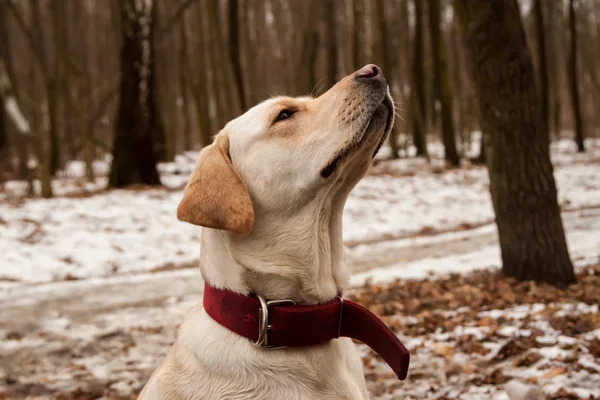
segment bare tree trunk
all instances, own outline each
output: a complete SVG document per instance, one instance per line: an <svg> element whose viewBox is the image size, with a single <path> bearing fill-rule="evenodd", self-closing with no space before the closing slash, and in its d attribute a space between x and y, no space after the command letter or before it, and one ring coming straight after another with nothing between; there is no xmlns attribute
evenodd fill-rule
<svg viewBox="0 0 600 400"><path fill-rule="evenodd" d="M155 157L157 161L171 161L173 158L173 154L168 152L174 147L172 143L167 142L168 138L165 130L163 124L159 98L159 86L155 47L157 42L158 8L157 0L153 0L145 8L149 8L148 27L147 35L149 39L147 43L149 56L149 62L148 66L149 70L149 89L151 96L147 102L151 110L151 115L149 119L152 125L151 131L153 136L152 141ZM142 44L146 40L142 37Z"/></svg>
<svg viewBox="0 0 600 400"><path fill-rule="evenodd" d="M48 143L48 134L42 121L44 117L44 112L41 106L38 106L38 109L33 112L31 133L33 132L32 142L34 151L37 161L37 172L40 183L42 198L49 198L53 197L52 180L52 175L50 169L50 164L48 161L48 153L46 150ZM28 88L30 93L35 93L35 88L40 86L38 80L38 76L35 72L35 68L31 67L29 73ZM29 196L32 196L36 193L32 181L28 191ZM29 130L24 128L20 132L26 132Z"/></svg>
<svg viewBox="0 0 600 400"><path fill-rule="evenodd" d="M90 182L95 182L95 175L93 167L94 155L93 150L93 146L90 135L90 132L87 127L87 117L88 113L86 100L83 95L83 84L78 84L75 91L76 95L76 106L78 117L78 125L83 151L83 155L85 166L85 171L86 179Z"/></svg>
<svg viewBox="0 0 600 400"><path fill-rule="evenodd" d="M452 22L450 35L451 49L450 53L452 62L451 65L451 72L452 80L454 83L452 93L458 112L456 112L456 130L460 139L462 153L465 154L472 143L468 143L468 135L465 134L465 120L466 114L464 105L465 103L464 98L466 91L463 87L464 85L461 72L462 70L462 64L458 28L456 21Z"/></svg>
<svg viewBox="0 0 600 400"><path fill-rule="evenodd" d="M576 23L576 12L575 7L579 0L569 0L569 22L570 40L569 63L568 73L569 77L569 86L571 97L571 102L575 133L575 138L579 153L585 151L584 138L584 129L581 109L578 79L578 59L577 55L578 39Z"/></svg>
<svg viewBox="0 0 600 400"><path fill-rule="evenodd" d="M544 132L549 135L549 82L546 51L546 35L543 0L534 0L534 10L536 26L537 49L538 53L538 64L539 62L538 74L539 78L538 83L540 91L541 101L541 112Z"/></svg>
<svg viewBox="0 0 600 400"><path fill-rule="evenodd" d="M205 3L207 18L207 31L210 42L209 51L210 49L211 71L214 88L213 94L216 99L218 107L218 120L217 126L220 127L238 114L238 102L236 91L232 84L230 69L230 65L225 53L224 41L220 26L218 2L211 0L206 0Z"/></svg>
<svg viewBox="0 0 600 400"><path fill-rule="evenodd" d="M160 136L155 137L155 147L158 161L167 162L174 160L177 144L178 120L178 112L179 94L176 86L171 80L177 73L177 64L168 61L173 59L177 59L176 47L176 43L174 35L169 35L160 42L164 45L159 47L159 53L152 51L155 64L154 75L157 79L154 82L154 92L156 109L160 111L161 122L158 134ZM153 0L153 20L156 27L165 25L159 18L164 18L165 14L165 2ZM159 38L155 34L156 40Z"/></svg>
<svg viewBox="0 0 600 400"><path fill-rule="evenodd" d="M241 107L243 113L248 108L245 102L244 81L243 71L240 47L240 37L239 24L240 20L239 15L239 7L238 0L229 0L228 14L229 20L229 55L235 81L235 86L237 90L237 94Z"/></svg>
<svg viewBox="0 0 600 400"><path fill-rule="evenodd" d="M75 145L72 120L69 117L77 114L73 107L71 95L71 73L72 65L70 43L73 34L68 32L73 16L69 7L74 3L57 0L52 0L51 4L53 32L54 36L54 61L55 69L54 74L56 86L56 94L55 99L57 102L56 108L57 108L59 130L62 134L61 139L62 148L59 149L59 155L66 151L66 155L65 160L76 158Z"/></svg>
<svg viewBox="0 0 600 400"><path fill-rule="evenodd" d="M118 187L139 183L151 185L161 185L156 165L156 155L153 141L158 136L155 132L159 127L158 110L155 103L155 66L152 42L152 29L154 25L152 3L133 0L121 0L122 41L121 58L121 90L113 149L113 159L109 179L109 186Z"/></svg>
<svg viewBox="0 0 600 400"><path fill-rule="evenodd" d="M194 53L198 55L195 59L196 64L192 64L192 58L187 40L181 42L186 55L186 61L184 65L184 74L189 77L191 84L191 92L194 99L196 116L199 124L199 137L200 143L204 146L208 146L212 141L213 133L210 112L210 102L207 81L209 79L206 59L207 55L203 30L201 30L198 41L198 47ZM187 24L185 18L180 22L182 25L182 30L187 32ZM200 6L198 10L203 10Z"/></svg>
<svg viewBox="0 0 600 400"><path fill-rule="evenodd" d="M563 26L562 0L553 0L545 3L547 10L547 18L549 30L547 37L548 41L547 49L548 68L550 80L550 102L549 123L552 129L554 137L560 137L562 122L561 82L560 75L561 60L560 55L562 51L561 46L563 42L560 38L564 37Z"/></svg>
<svg viewBox="0 0 600 400"><path fill-rule="evenodd" d="M338 30L336 18L338 9L335 5L339 3L335 0L326 0L326 17L327 27L326 31L327 59L326 82L324 86L328 88L334 85L337 81L338 65L338 48L339 44L337 38L337 30Z"/></svg>
<svg viewBox="0 0 600 400"><path fill-rule="evenodd" d="M576 281L566 242L557 197L557 192L549 150L549 139L542 129L539 95L535 85L535 74L516 0L499 0L487 2L469 2L455 0L454 4L461 26L469 58L469 70L473 79L479 103L482 130L487 133L487 163L490 179L490 189L498 228L504 273L520 280L531 280L563 286Z"/></svg>
<svg viewBox="0 0 600 400"><path fill-rule="evenodd" d="M364 0L352 0L353 10L353 30L352 43L354 64L353 69L356 70L362 66L365 62L364 58L364 40L362 40L364 36L364 9L365 7Z"/></svg>
<svg viewBox="0 0 600 400"><path fill-rule="evenodd" d="M15 100L18 105L18 90L16 86L15 73L13 68L10 32L8 28L8 16L6 4L0 4L0 61L5 67L7 79L13 83L12 87L15 94ZM20 179L24 179L28 181L30 187L32 186L31 182L32 178L28 165L28 142L23 135L17 135L15 142L18 159L17 175ZM6 106L6 95L4 98L4 106Z"/></svg>
<svg viewBox="0 0 600 400"><path fill-rule="evenodd" d="M412 74L413 76L411 94L412 119L413 123L413 143L416 148L416 156L428 156L426 137L427 128L426 125L426 110L427 106L424 86L425 82L424 69L425 71L424 54L424 41L423 4L421 0L414 0L415 20L415 27Z"/></svg>
<svg viewBox="0 0 600 400"><path fill-rule="evenodd" d="M179 76L180 90L182 97L183 103L181 108L182 112L183 128L182 127L183 145L183 149L188 150L192 148L191 127L191 119L189 113L190 102L189 89L189 84L188 71L186 67L188 60L187 50L188 48L188 41L185 21L185 17L183 17L179 23L179 37L180 41L179 56L179 61L180 67Z"/></svg>
<svg viewBox="0 0 600 400"><path fill-rule="evenodd" d="M445 152L445 158L451 165L456 167L460 165L460 161L456 147L456 141L454 129L452 97L448 77L447 59L440 27L441 21L441 11L440 0L429 0L430 34L434 66L434 82L438 93L441 106L441 113L442 135Z"/></svg>
<svg viewBox="0 0 600 400"><path fill-rule="evenodd" d="M394 50L390 49L389 42L390 34L385 16L386 14L384 0L376 0L374 5L375 9L372 14L373 26L373 54L374 62L382 68L389 85L392 86L395 78L395 71L392 67L391 54ZM399 135L400 124L397 119L394 123L389 139L391 150L391 158L395 159L399 158L399 150L397 144L397 139Z"/></svg>
<svg viewBox="0 0 600 400"><path fill-rule="evenodd" d="M5 109L6 105L4 96L0 89L0 164L6 158L8 158L9 149L7 125L5 114ZM4 5L0 4L0 61L5 67L7 79L10 79L6 66L7 55L9 42L6 36L7 32L6 25L7 22L5 18Z"/></svg>
<svg viewBox="0 0 600 400"><path fill-rule="evenodd" d="M57 78L59 79L61 72L61 61L57 56L54 63L54 70L50 72L50 65L45 42L41 32L41 28L34 28L42 26L42 20L40 7L40 3L36 1L31 1L32 19L33 26L31 31L35 32L37 44L37 48L40 53L40 58L43 60L42 65L43 75L45 82L47 94L48 115L50 123L49 160L49 172L53 176L60 167L60 152L59 145L60 141L59 122L59 95Z"/></svg>
<svg viewBox="0 0 600 400"><path fill-rule="evenodd" d="M5 118L5 104L4 97L0 92L0 164L4 161L8 154L8 135L6 127Z"/></svg>

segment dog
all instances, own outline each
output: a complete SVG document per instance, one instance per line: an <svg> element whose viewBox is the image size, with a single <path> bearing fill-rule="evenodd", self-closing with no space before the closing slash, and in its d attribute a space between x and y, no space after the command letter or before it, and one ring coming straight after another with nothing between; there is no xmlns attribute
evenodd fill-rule
<svg viewBox="0 0 600 400"><path fill-rule="evenodd" d="M242 301L251 298L263 307L257 314L265 324L255 342L236 333L208 314L206 289L204 295L204 305L192 310L180 327L177 339L164 360L150 378L139 397L144 400L167 399L262 399L266 400L343 399L360 400L369 398L361 360L350 337L342 337L313 345L278 349L268 349L268 311L285 310L285 306L270 308L256 299L281 299L305 309L325 304L334 304L341 316L344 300L339 296L348 285L349 273L343 262L342 214L345 203L352 189L366 173L380 147L387 140L394 118L394 106L385 78L377 66L370 64L343 79L319 97L277 97L262 102L227 124L210 145L204 149L187 185L177 211L178 219L203 227L201 237L200 269L208 289ZM323 325L300 326L299 343L307 336L318 334ZM231 306L232 300L218 303L217 308ZM227 319L234 310L230 309L221 317ZM341 320L336 337L341 336Z"/></svg>

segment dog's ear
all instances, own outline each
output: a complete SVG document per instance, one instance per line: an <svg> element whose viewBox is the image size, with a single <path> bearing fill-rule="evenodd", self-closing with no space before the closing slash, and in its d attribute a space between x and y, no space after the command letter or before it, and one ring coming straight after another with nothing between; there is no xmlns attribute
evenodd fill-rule
<svg viewBox="0 0 600 400"><path fill-rule="evenodd" d="M229 139L225 136L217 136L216 141L202 151L196 167L191 176L177 210L177 218L182 221L205 227L225 230L239 234L248 234L252 228L254 221L254 212L252 204L247 188L234 168L229 155Z"/></svg>

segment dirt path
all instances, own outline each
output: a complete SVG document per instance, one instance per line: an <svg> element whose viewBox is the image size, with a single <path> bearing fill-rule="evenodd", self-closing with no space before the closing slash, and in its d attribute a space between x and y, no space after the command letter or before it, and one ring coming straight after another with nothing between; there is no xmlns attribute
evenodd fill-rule
<svg viewBox="0 0 600 400"><path fill-rule="evenodd" d="M352 269L353 274L359 274L373 269L385 267L392 265L407 264L426 259L437 259L445 257L454 257L488 247L498 247L498 238L496 228L492 222L472 229L446 232L435 235L420 236L373 243L359 244L348 249L347 262ZM563 213L563 220L569 241L570 250L573 260L593 254L600 256L600 207L590 207L583 209L570 210ZM590 236L596 240L589 240Z"/></svg>

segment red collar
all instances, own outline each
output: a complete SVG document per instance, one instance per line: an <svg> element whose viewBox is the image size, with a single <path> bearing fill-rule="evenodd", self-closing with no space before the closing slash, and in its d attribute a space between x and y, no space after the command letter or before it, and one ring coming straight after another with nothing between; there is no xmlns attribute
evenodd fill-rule
<svg viewBox="0 0 600 400"><path fill-rule="evenodd" d="M410 356L409 352L392 330L385 325L380 319L363 306L340 297L324 304L314 305L297 305L290 300L265 301L261 296L247 296L226 290L217 289L205 283L203 306L206 311L216 322L237 334L249 339L258 347L274 348L279 347L300 347L320 344L341 337L348 337L359 340L369 346L383 358L393 370L401 381L407 377Z"/></svg>

